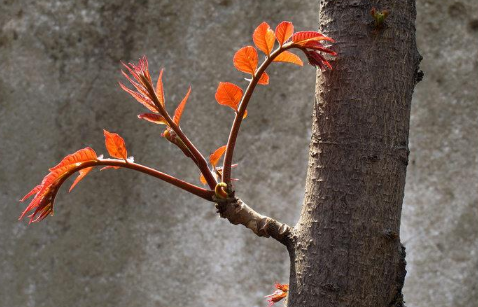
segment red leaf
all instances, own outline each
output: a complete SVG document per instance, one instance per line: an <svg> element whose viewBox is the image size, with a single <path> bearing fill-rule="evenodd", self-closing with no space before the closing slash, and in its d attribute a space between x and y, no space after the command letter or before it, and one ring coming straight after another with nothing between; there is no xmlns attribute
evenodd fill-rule
<svg viewBox="0 0 478 307"><path fill-rule="evenodd" d="M139 102L149 110L153 112L158 112L157 108L154 104L149 98L138 92L136 92L128 88L120 82L119 84L122 89L128 93Z"/></svg>
<svg viewBox="0 0 478 307"><path fill-rule="evenodd" d="M207 182L203 174L201 172L200 177L201 178L199 178L201 183L204 185L208 184L207 183Z"/></svg>
<svg viewBox="0 0 478 307"><path fill-rule="evenodd" d="M301 66L303 66L303 63L301 59L295 54L288 51L284 51L278 55L274 60L274 62L285 62L295 64Z"/></svg>
<svg viewBox="0 0 478 307"><path fill-rule="evenodd" d="M33 195L38 193L41 190L42 186L43 185L38 185L36 186L20 200L20 202L24 202L25 200L29 198Z"/></svg>
<svg viewBox="0 0 478 307"><path fill-rule="evenodd" d="M312 51L305 50L304 52L307 57L309 64L315 67L319 66L321 69L325 69L324 65L319 61L316 60L312 54L314 52Z"/></svg>
<svg viewBox="0 0 478 307"><path fill-rule="evenodd" d="M130 63L126 64L122 62L122 65L129 71L136 81L137 81L143 86L143 90L145 90L144 85L145 87L146 83L151 83L151 79L148 67L148 61L145 55L143 57L139 59L138 64ZM131 81L131 79L127 77L127 79Z"/></svg>
<svg viewBox="0 0 478 307"><path fill-rule="evenodd" d="M268 304L269 307L285 298L287 296L289 288L289 285L287 284L280 284L276 283L275 285L276 291L270 295L265 296L267 299L268 297L269 306Z"/></svg>
<svg viewBox="0 0 478 307"><path fill-rule="evenodd" d="M268 24L265 22L263 22L256 28L253 34L253 40L256 47L266 54L268 56L269 56L274 46L275 40L275 35Z"/></svg>
<svg viewBox="0 0 478 307"><path fill-rule="evenodd" d="M60 163L53 167L49 169L50 173L60 169L64 169L65 168L70 169L72 165L77 167L77 163L78 163L97 160L97 156L95 151L91 148L89 147L85 147L87 148L81 149L72 154L68 155L64 158L62 159Z"/></svg>
<svg viewBox="0 0 478 307"><path fill-rule="evenodd" d="M224 154L227 147L227 145L225 145L217 149L209 156L209 160L215 172L213 174L216 178L217 180L217 175L221 176L222 172L222 168L215 168L218 163L220 159ZM203 174L201 173L199 178L201 183L206 186L207 182Z"/></svg>
<svg viewBox="0 0 478 307"><path fill-rule="evenodd" d="M121 72L126 79L134 86L139 93L147 97L149 97L149 95L147 91L144 87L144 86L139 83L135 81L131 78L122 70ZM127 65L126 67L129 69L129 68ZM125 65L124 62L123 65Z"/></svg>
<svg viewBox="0 0 478 307"><path fill-rule="evenodd" d="M179 123L183 112L189 96L191 91L191 87L190 86L187 93L181 102L176 109L174 114L173 121L175 124L179 126Z"/></svg>
<svg viewBox="0 0 478 307"><path fill-rule="evenodd" d="M294 31L294 27L292 23L287 21L283 21L276 27L275 32L276 37L281 47L290 37L291 37Z"/></svg>
<svg viewBox="0 0 478 307"><path fill-rule="evenodd" d="M87 168L81 169L78 176L75 180L71 186L69 190L70 193L74 187L90 172L93 168L94 167L89 167Z"/></svg>
<svg viewBox="0 0 478 307"><path fill-rule="evenodd" d="M254 75L256 69L258 64L258 56L257 51L254 47L250 46L246 46L237 51L233 59L234 66L240 71Z"/></svg>
<svg viewBox="0 0 478 307"><path fill-rule="evenodd" d="M162 116L158 114L148 113L138 114L138 118L141 119L157 124L162 124L167 125L167 123L166 119Z"/></svg>
<svg viewBox="0 0 478 307"><path fill-rule="evenodd" d="M20 200L24 201L33 195L35 195L30 203L21 215L19 219L21 219L29 212L34 211L30 216L30 223L40 221L53 212L53 205L55 197L65 176L68 176L76 170L83 162L92 161L97 161L98 159L93 149L87 147L67 156L61 160L59 164L50 169L50 172L43 178L42 182Z"/></svg>
<svg viewBox="0 0 478 307"><path fill-rule="evenodd" d="M228 145L223 145L225 146L222 146L217 149L210 155L209 160L212 166L215 167L224 153L225 153L227 146Z"/></svg>
<svg viewBox="0 0 478 307"><path fill-rule="evenodd" d="M127 151L125 145L125 143L122 137L115 133L111 133L105 130L104 129L105 143L106 147L110 155L115 158L127 160Z"/></svg>
<svg viewBox="0 0 478 307"><path fill-rule="evenodd" d="M50 196L54 194L52 192L56 189L53 187L54 181L58 179L58 173L54 174L50 173L44 177L41 184L35 187L33 190L23 197L21 201L25 200L34 194L35 196L20 216L19 220L23 218L27 213L34 210L34 213L30 217L30 223L34 221L34 218L36 214L45 208L50 207L53 199L53 198Z"/></svg>
<svg viewBox="0 0 478 307"><path fill-rule="evenodd" d="M275 283L275 288L285 292L288 292L289 290L289 286L290 285L286 284Z"/></svg>
<svg viewBox="0 0 478 307"><path fill-rule="evenodd" d="M321 55L318 53L314 51L305 51L305 53L309 61L309 65L310 64L314 66L318 66L322 69L325 69L325 65L326 66L330 69L332 69L332 67L330 63Z"/></svg>
<svg viewBox="0 0 478 307"><path fill-rule="evenodd" d="M312 52L312 56L319 62L321 62L321 63L326 65L328 68L332 70L332 67L330 63L320 54L316 52Z"/></svg>
<svg viewBox="0 0 478 307"><path fill-rule="evenodd" d="M268 85L269 83L269 77L267 73L265 72L263 72L258 82L258 84L263 85Z"/></svg>
<svg viewBox="0 0 478 307"><path fill-rule="evenodd" d="M146 81L151 84L151 79L148 67L148 62L147 58L144 54L138 61L138 64L130 63L129 64L130 67L134 70L135 74L140 78L137 80L141 82Z"/></svg>
<svg viewBox="0 0 478 307"><path fill-rule="evenodd" d="M238 86L232 83L226 82L220 82L215 95L216 100L219 104L223 105L228 106L237 111L240 102L243 95L242 89Z"/></svg>
<svg viewBox="0 0 478 307"><path fill-rule="evenodd" d="M337 53L327 48L323 47L323 45L317 41L307 41L303 46L307 48L316 50L331 54L332 56L336 56L337 54Z"/></svg>
<svg viewBox="0 0 478 307"><path fill-rule="evenodd" d="M148 63L145 56L140 59L139 60L138 64L129 63L128 65L122 63L129 73L131 74L132 78L131 78L123 70L122 73L130 83L134 86L137 91L136 94L133 90L128 89L120 83L120 86L131 95L150 110L154 112L158 111L156 107L161 108L161 105L156 106L154 102L157 98L154 92L151 77L148 68Z"/></svg>
<svg viewBox="0 0 478 307"><path fill-rule="evenodd" d="M303 31L299 32L296 32L292 37L292 41L297 44L302 45L310 41L314 41L325 40L332 42L334 42L334 40L318 32L312 31Z"/></svg>
<svg viewBox="0 0 478 307"><path fill-rule="evenodd" d="M164 90L162 81L163 69L161 69L158 79L156 87L156 94L162 106L165 107L165 103Z"/></svg>

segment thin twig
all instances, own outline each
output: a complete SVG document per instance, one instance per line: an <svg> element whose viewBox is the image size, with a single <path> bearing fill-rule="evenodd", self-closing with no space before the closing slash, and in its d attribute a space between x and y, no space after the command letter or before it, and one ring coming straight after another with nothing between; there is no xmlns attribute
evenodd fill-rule
<svg viewBox="0 0 478 307"><path fill-rule="evenodd" d="M99 159L96 161L89 161L81 163L72 173L88 167L101 166L113 166L127 168L141 172L160 179L193 194L209 201L213 201L214 191L208 190L192 184L157 170L137 163L127 162L123 160L109 159Z"/></svg>
<svg viewBox="0 0 478 307"><path fill-rule="evenodd" d="M191 153L194 158L192 159L198 167L204 176L210 188L214 189L217 183L217 182L208 166L205 158L187 137L182 131L178 125L177 126L169 115L169 114L162 106L157 97L153 88L152 88L150 83L146 82L146 87L149 92L152 99L158 110L162 110L165 111L160 113L165 119L167 121L169 126L176 134L186 146Z"/></svg>
<svg viewBox="0 0 478 307"><path fill-rule="evenodd" d="M224 159L222 181L229 184L231 179L231 168L233 155L236 141L242 120L248 104L255 88L259 80L263 73L267 68L279 54L286 50L291 48L294 45L291 43L286 43L271 53L269 57L263 62L256 72L256 73L252 78L244 94L240 103L240 106L234 120L230 133L228 140Z"/></svg>

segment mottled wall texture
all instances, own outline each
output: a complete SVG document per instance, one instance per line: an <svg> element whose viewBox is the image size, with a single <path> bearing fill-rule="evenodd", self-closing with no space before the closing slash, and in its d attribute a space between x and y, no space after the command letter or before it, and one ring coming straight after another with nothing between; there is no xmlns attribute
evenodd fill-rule
<svg viewBox="0 0 478 307"><path fill-rule="evenodd" d="M286 251L274 241L256 237L243 227L233 226L218 218L212 205L157 180L128 170L112 170L91 173L71 194L62 189L57 200L55 216L41 223L28 226L16 219L24 207L16 201L30 189L65 155L88 145L105 154L102 129L118 132L125 138L129 151L140 162L197 183L198 173L192 163L179 155L179 150L161 138L158 126L136 119L143 108L118 88L120 60L135 61L144 54L149 56L153 74L163 67L167 101L172 111L191 85L192 93L183 120L183 128L202 151L208 153L225 143L233 116L231 110L216 104L214 94L219 81L232 81L244 86L243 75L232 66L232 56L239 47L251 43L252 30L264 20L274 25L285 19L293 21L297 29L316 29L318 1L280 0L200 0L196 1L176 0L63 1L0 0L0 307L181 306L239 307L267 305L262 296L271 291L274 281L287 281L289 263ZM417 87L413 103L410 146L411 154L403 215L402 237L408 250L408 277L404 294L409 307L476 307L478 303L478 85L478 2L474 0L444 1L418 0L418 37L425 79ZM240 179L237 185L238 195L258 210L293 225L297 219L303 195L315 78L315 70L309 66L302 68L278 63L270 69L271 86L259 88L250 104L249 113L238 142L234 175Z"/></svg>

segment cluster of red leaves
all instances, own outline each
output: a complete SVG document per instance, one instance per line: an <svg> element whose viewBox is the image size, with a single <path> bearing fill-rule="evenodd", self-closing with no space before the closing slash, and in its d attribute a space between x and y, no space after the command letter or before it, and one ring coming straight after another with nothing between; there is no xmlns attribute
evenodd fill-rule
<svg viewBox="0 0 478 307"><path fill-rule="evenodd" d="M255 30L252 37L255 46L245 46L235 53L233 63L236 69L251 76L250 83L246 93L238 86L229 82L220 82L214 97L219 104L232 108L237 114L228 144L220 147L209 156L210 170L204 158L187 138L180 128L180 121L191 91L191 86L177 107L172 118L167 111L162 78L164 70L160 71L155 87L153 84L146 57L141 58L137 64L123 64L129 75L125 71L121 72L136 90L133 90L120 83L120 87L148 109L148 113L139 114L138 118L157 124L166 125L166 128L161 135L182 150L184 154L195 162L201 171L200 181L204 184L209 184L212 190L206 190L192 185L161 172L160 178L208 200L214 200L212 192L217 196L224 198L228 197L227 187L230 179L230 169L238 164L232 164L232 154L238 129L234 130L247 115L246 107L256 84L265 85L269 84L269 76L265 71L271 62L285 62L303 66L302 60L288 49L298 49L303 51L311 65L324 69L333 67L320 52L336 56L335 52L323 46L320 41L333 42L333 39L314 31L295 32L292 22L283 21L274 30L264 21ZM49 215L53 215L54 200L63 182L74 173L80 173L69 189L70 192L96 165L107 165L101 169L126 167L130 168L139 167L128 158L124 140L117 134L104 130L106 148L111 157L121 160L105 160L97 156L94 150L88 147L67 156L57 165L51 168L40 184L35 187L21 199L22 202L33 196L33 198L21 215L20 220L29 213L30 223L40 221ZM276 283L274 293L267 295L269 307L287 297L289 285ZM266 60L260 67L257 48L264 53ZM226 152L224 167L216 167ZM156 177L159 172L148 168L148 174L154 173ZM276 40L280 46L274 50Z"/></svg>
<svg viewBox="0 0 478 307"><path fill-rule="evenodd" d="M164 90L163 81L162 83L163 70L161 70L155 87L153 86L149 71L147 57L142 57L137 65L130 63L127 65L123 64L134 79L130 78L123 70L122 73L134 87L136 91L131 90L121 83L120 84L121 88L127 92L148 109L151 113L138 114L138 118L157 124L166 125L166 128L161 135L169 141L178 146L184 152L186 156L191 157L191 154L181 139L177 135L172 126L173 125L179 127L181 117L191 91L190 86L187 93L176 109L173 118L171 119L166 109Z"/></svg>
<svg viewBox="0 0 478 307"><path fill-rule="evenodd" d="M258 71L258 49L262 51L266 57L274 57L272 62L285 62L303 66L302 60L295 54L285 49L296 48L302 50L307 57L310 64L324 69L327 67L332 68L331 64L318 52L324 52L334 56L337 54L333 51L326 48L319 42L323 40L333 42L332 39L318 32L311 31L299 32L294 33L294 27L292 23L287 21L282 21L276 28L274 32L266 22L261 23L255 30L253 34L253 42L257 48L250 46L246 46L237 51L234 56L233 61L234 66L240 71L255 77ZM217 102L222 105L228 106L237 112L243 97L243 90L238 86L229 82L220 82L215 95ZM257 81L257 84L264 85L269 84L269 76L264 70ZM279 48L275 54L273 51L276 39L279 44ZM247 110L243 117L247 117Z"/></svg>
<svg viewBox="0 0 478 307"><path fill-rule="evenodd" d="M289 290L289 285L287 284L282 284L276 283L274 288L278 289L271 294L264 297L268 298L269 305L268 306L268 307L272 306L275 303L280 301L286 297Z"/></svg>
<svg viewBox="0 0 478 307"><path fill-rule="evenodd" d="M332 56L336 56L337 53L323 46L319 41L324 41L335 42L332 38L325 36L319 32L311 31L301 31L303 32L298 32L292 35L291 40L295 46L303 51L307 57L309 64L319 67L323 70L327 68L332 69L331 65L319 52L329 53Z"/></svg>
<svg viewBox="0 0 478 307"><path fill-rule="evenodd" d="M323 46L320 41L334 42L331 38L315 31L295 32L292 22L283 21L276 28L274 32L266 22L261 23L255 30L252 37L255 46L245 46L236 52L233 59L233 64L238 70L251 76L250 83L246 93L238 86L229 82L220 82L216 92L215 97L218 103L232 108L235 112L241 115L235 119L235 125L247 116L247 103L256 84L269 85L269 77L265 70L271 62L285 62L302 66L303 62L297 55L287 50L296 48L304 52L310 64L324 69L333 67L319 52L335 56L335 52ZM206 176L212 190L222 177L223 181L236 180L230 178L230 169L237 165L231 164L233 151L238 129L232 131L228 144L217 149L209 158L209 162L212 168L208 169L207 162L185 135L180 128L180 121L191 91L190 86L182 101L178 105L172 117L167 112L162 78L164 70L160 71L156 84L154 85L149 71L147 58L143 56L137 64L122 64L127 70L121 72L134 88L133 90L120 83L120 87L148 109L148 113L139 114L138 118L157 124L167 125L165 131L161 135L169 141L179 147L187 157L192 159ZM94 166L101 165L107 165L103 169L120 167L121 163L115 162L109 165L112 160L103 160L90 148L84 148L66 157L45 176L41 183L25 196L21 202L34 195L32 200L19 218L22 218L29 213L30 222L40 221L53 212L53 205L55 197L62 183L76 171L79 175L73 183L70 190L91 171ZM128 157L124 141L119 135L104 130L105 144L110 155L127 163L133 163ZM204 189L190 185L185 188L186 183L167 175L177 185L197 195L204 196ZM270 297L273 302L282 295L286 295L285 285L276 284L281 293L275 293ZM264 53L266 60L260 67L257 48ZM227 163L223 162L225 169L216 166L225 152ZM201 174L201 182L206 183L206 178ZM276 40L279 45L275 51L274 48ZM163 172L160 178L165 178Z"/></svg>
<svg viewBox="0 0 478 307"><path fill-rule="evenodd" d="M87 147L78 151L63 158L59 164L49 169L49 173L45 176L40 184L35 187L20 200L22 202L33 196L34 196L30 203L21 215L19 219L21 219L29 213L30 223L40 221L49 215L53 215L53 207L55 198L62 183L71 175L78 171L79 175L74 181L69 190L69 193L94 167L85 167L85 163L98 162L102 158L97 156L95 151L91 147ZM109 132L104 129L106 147L110 155L115 158L127 160L127 153L124 141L118 134ZM109 166L102 169L111 167Z"/></svg>
<svg viewBox="0 0 478 307"><path fill-rule="evenodd" d="M164 106L164 99L162 93L162 82L161 84L161 88L157 89L158 97L152 87L152 82L148 67L148 62L145 56L139 60L137 65L130 63L127 65L122 63L125 68L126 68L136 81L132 80L123 70L122 72L123 76L135 87L136 91L134 91L128 88L121 83L119 83L120 87L127 92L154 114L161 113L161 106ZM158 87L162 76L162 70L158 80Z"/></svg>
<svg viewBox="0 0 478 307"><path fill-rule="evenodd" d="M54 167L49 169L50 172L45 176L40 184L35 187L21 199L22 202L34 195L34 197L30 203L21 215L19 219L21 219L30 212L33 211L28 217L30 218L30 223L40 221L50 214L53 214L53 206L55 197L60 187L64 180L77 170L80 165L85 162L97 160L97 156L94 150L88 147L87 147L65 157L59 164ZM70 191L92 169L90 168L85 168L80 171L79 176L71 186Z"/></svg>

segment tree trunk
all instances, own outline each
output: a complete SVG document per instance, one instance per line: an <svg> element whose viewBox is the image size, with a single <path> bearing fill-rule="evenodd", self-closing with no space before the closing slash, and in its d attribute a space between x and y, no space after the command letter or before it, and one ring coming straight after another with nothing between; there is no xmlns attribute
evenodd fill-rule
<svg viewBox="0 0 478 307"><path fill-rule="evenodd" d="M312 135L304 204L299 221L293 230L292 243L289 247L291 262L290 290L288 301L288 307L403 306L402 288L405 276L405 251L399 240L400 219L408 157L408 142L410 109L413 90L421 75L418 66L421 58L416 48L415 31L415 0L374 1L368 0L321 0L320 5L320 31L336 40L334 47L339 54L333 65L335 70L318 74L313 117ZM386 9L391 13L382 26L377 26L370 12L373 6L379 11Z"/></svg>

